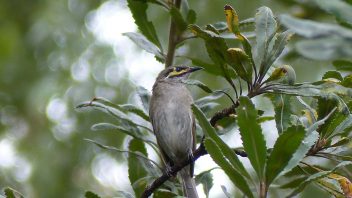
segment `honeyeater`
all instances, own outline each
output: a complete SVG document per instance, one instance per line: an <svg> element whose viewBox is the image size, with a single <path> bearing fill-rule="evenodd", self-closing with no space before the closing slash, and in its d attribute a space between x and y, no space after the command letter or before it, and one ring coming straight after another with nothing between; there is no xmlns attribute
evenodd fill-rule
<svg viewBox="0 0 352 198"><path fill-rule="evenodd" d="M196 145L195 128L195 120L191 108L193 101L192 97L190 93L183 82L193 72L201 69L200 67L178 66L171 66L160 72L153 87L152 96L150 102L149 112L153 128L159 148L166 163L166 169L170 168L173 165L179 164L186 160L191 158ZM184 167L180 172L179 171L182 181L184 196L190 198L197 198L198 196L194 179L193 178L193 164Z"/></svg>

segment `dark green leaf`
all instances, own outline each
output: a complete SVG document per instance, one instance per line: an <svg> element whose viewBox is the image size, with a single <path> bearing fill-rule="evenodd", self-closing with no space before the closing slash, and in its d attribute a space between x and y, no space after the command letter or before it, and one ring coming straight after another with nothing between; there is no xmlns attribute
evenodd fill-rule
<svg viewBox="0 0 352 198"><path fill-rule="evenodd" d="M235 185L238 188L245 194L249 197L254 197L246 181L242 175L228 162L218 146L210 137L207 137L204 142L206 149L212 158L223 170L227 175L229 178Z"/></svg>
<svg viewBox="0 0 352 198"><path fill-rule="evenodd" d="M187 15L187 23L190 24L194 24L196 22L197 16L196 12L194 10L190 9Z"/></svg>
<svg viewBox="0 0 352 198"><path fill-rule="evenodd" d="M276 141L272 151L268 159L266 169L266 177L267 185L270 185L274 180L287 165L300 145L303 140L305 136L305 130L303 126L291 126L280 135Z"/></svg>
<svg viewBox="0 0 352 198"><path fill-rule="evenodd" d="M263 70L262 68L262 64L265 60L267 55L268 48L270 40L272 39L277 29L277 24L273 14L269 7L262 7L258 9L258 10L255 17L256 29L255 27L256 37L256 44L257 42L256 50L256 54L255 61L256 59L256 64L261 66L261 70Z"/></svg>
<svg viewBox="0 0 352 198"><path fill-rule="evenodd" d="M227 51L229 56L230 64L236 72L240 78L241 76L241 78L249 83L253 82L252 81L252 74L253 66L251 61L248 55L246 55L244 51L242 49L238 48L229 48Z"/></svg>
<svg viewBox="0 0 352 198"><path fill-rule="evenodd" d="M148 40L147 39L147 38L142 35L138 33L132 32L125 32L127 33L123 33L123 35L128 37L137 45L141 48L150 53L155 55L156 57L164 62L165 61L165 57L157 46Z"/></svg>
<svg viewBox="0 0 352 198"><path fill-rule="evenodd" d="M296 187L300 185L303 181L307 179L307 177L303 176L304 177L300 177L288 182L281 185L280 184L280 188L287 189L291 189Z"/></svg>
<svg viewBox="0 0 352 198"><path fill-rule="evenodd" d="M280 174L282 175L290 171L299 164L300 161L305 157L308 152L318 139L319 138L319 134L315 131L313 131L308 133L307 133L306 137L305 137L291 159L290 160L287 165L284 169Z"/></svg>
<svg viewBox="0 0 352 198"><path fill-rule="evenodd" d="M24 196L22 194L15 190L9 187L7 187L4 189L5 197L8 198L24 198Z"/></svg>
<svg viewBox="0 0 352 198"><path fill-rule="evenodd" d="M147 183L137 182L139 179L148 176L148 172L147 171L143 165L144 161L144 159L140 159L135 157L136 156L129 155L128 160L128 169L129 179L136 196L136 197L140 197L143 192L145 188L148 184ZM132 139L129 143L129 151L135 152L139 152L145 156L147 156L147 152L145 147L144 142L141 141L136 139Z"/></svg>
<svg viewBox="0 0 352 198"><path fill-rule="evenodd" d="M139 29L146 38L153 43L160 49L161 49L161 45L156 33L153 23L148 19L147 12L148 5L147 0L127 0L128 6L130 9L132 13L133 19L134 17L135 22Z"/></svg>
<svg viewBox="0 0 352 198"><path fill-rule="evenodd" d="M257 111L254 106L250 99L242 96L239 99L240 106L236 110L238 116L237 118L240 132L243 143L244 150L245 150L252 165L261 181L264 179L264 171L266 160L266 143L260 125L256 122L257 116Z"/></svg>
<svg viewBox="0 0 352 198"><path fill-rule="evenodd" d="M250 179L250 176L242 164L237 157L235 153L228 145L224 143L221 139L216 133L214 128L210 124L203 113L199 109L196 105L192 105L192 109L195 115L199 122L199 123L203 130L203 132L209 141L212 141L208 144L216 144L216 149L209 152L214 152L211 155L213 159L217 162L220 167L225 166L228 172L227 173L229 177L236 175L236 182L233 183L240 189L248 196L253 197L253 195L250 191L246 179ZM223 160L225 160L226 164L223 164ZM221 156L216 156L220 154L219 151ZM207 147L208 153L209 151Z"/></svg>
<svg viewBox="0 0 352 198"><path fill-rule="evenodd" d="M323 75L322 79L324 80L325 79L333 78L338 80L341 81L343 80L343 78L340 72L336 71L328 71Z"/></svg>
<svg viewBox="0 0 352 198"><path fill-rule="evenodd" d="M304 181L300 184L298 188L296 188L293 192L288 195L288 197L292 197L294 196L303 190L308 184L324 177L335 171L339 168L350 165L352 164L352 162L340 162L336 167L329 171L320 171L310 176Z"/></svg>
<svg viewBox="0 0 352 198"><path fill-rule="evenodd" d="M347 60L337 60L333 61L333 64L337 70L344 71L352 71L352 62Z"/></svg>
<svg viewBox="0 0 352 198"><path fill-rule="evenodd" d="M187 58L191 60L193 65L203 67L205 71L214 75L219 76L223 76L223 72L217 65L208 63L196 58L186 57ZM228 74L231 78L235 78L236 76L235 72L232 72Z"/></svg>
<svg viewBox="0 0 352 198"><path fill-rule="evenodd" d="M197 80L191 79L186 79L188 80L183 80L182 82L188 85L193 85L197 86L203 90L204 91L208 93L212 93L213 91L211 89L201 82Z"/></svg>
<svg viewBox="0 0 352 198"><path fill-rule="evenodd" d="M177 198L177 195L174 193L169 191L163 190L155 190L157 191L153 193L153 198L164 198L171 197L169 198L173 197L171 198Z"/></svg>
<svg viewBox="0 0 352 198"><path fill-rule="evenodd" d="M87 191L85 194L85 198L99 198L101 197L96 194L90 191Z"/></svg>
<svg viewBox="0 0 352 198"><path fill-rule="evenodd" d="M172 19L175 23L178 28L181 32L187 29L187 25L188 25L187 23L180 12L180 10L174 7L173 6L170 10L170 14L172 18Z"/></svg>

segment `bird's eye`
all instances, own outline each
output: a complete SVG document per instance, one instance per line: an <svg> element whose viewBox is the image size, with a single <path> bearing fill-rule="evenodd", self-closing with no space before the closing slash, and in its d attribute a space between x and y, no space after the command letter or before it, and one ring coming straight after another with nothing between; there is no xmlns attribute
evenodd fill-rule
<svg viewBox="0 0 352 198"><path fill-rule="evenodd" d="M175 69L176 72L180 72L182 69L183 68L177 67Z"/></svg>

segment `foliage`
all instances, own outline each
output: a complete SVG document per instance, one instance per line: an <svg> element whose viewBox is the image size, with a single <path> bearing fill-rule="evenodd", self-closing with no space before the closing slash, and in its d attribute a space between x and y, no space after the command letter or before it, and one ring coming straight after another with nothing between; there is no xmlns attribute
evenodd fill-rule
<svg viewBox="0 0 352 198"><path fill-rule="evenodd" d="M214 161L227 175L236 187L247 197L267 197L271 191L279 191L272 184L279 184L283 181L295 181L296 177L301 179L293 185L286 185L285 190L291 189L291 196L303 191L308 184L313 182L329 193L349 196L351 185L344 176L349 172L340 171L341 176L333 177L339 168L350 165L349 158L344 152L348 147L352 125L350 110L352 91L350 78L336 71L328 71L319 82L296 83L295 69L289 65L274 66L294 32L313 40L297 42L297 49L303 55L310 58L335 59L350 56L350 28L297 19L287 15L279 16L279 22L269 7L260 7L253 19L246 19L254 29L255 39L251 40L242 33L241 26L244 22L240 22L236 11L229 5L225 6L225 22L221 26L209 24L204 27L195 24L195 12L187 6L187 1L183 0L181 7L172 4L167 6L160 4L164 9L168 9L173 22L171 26L178 30L168 36L177 38L174 45L187 45L188 40L199 38L203 42L211 63L206 60L191 58L193 64L203 66L206 72L224 78L233 91L233 95L223 91L231 100L233 104L231 114L222 113L222 118L236 114L236 119L231 121L238 125L239 134L243 143L243 148L257 176L249 175L250 168L245 167L232 148L234 145L225 143L201 110L207 111L204 105L216 104L215 99L220 98L207 85L196 80L187 80L186 84L195 85L211 95L197 100L192 107L204 136L201 143ZM143 113L144 111L133 106L116 105L104 99L94 99L77 107L95 107L119 119L120 125L108 124L95 125L95 129L117 129L134 138L130 143L129 152L138 152L148 158L143 144L150 144L158 152L155 143L146 139L151 133L149 128L135 123L126 117L132 112L148 121L148 116ZM154 54L159 61L164 62L163 52L153 25L145 15L145 10L150 2L129 0L129 7L143 36L137 33L125 33L129 38L146 51ZM276 127L279 135L272 149L268 148L259 118L259 112L250 99L264 94L270 98L274 106ZM141 164L136 167L135 160L129 159L130 180L137 197L151 178L157 177L150 167ZM332 2L328 1L317 2L321 8L336 16L339 21L350 23L349 15L342 15L349 12L350 5L341 1ZM207 197L214 183L209 170L196 175L198 183L202 183ZM178 185L166 183L155 193L167 192L179 194ZM330 161L330 165L323 168L307 161L308 158L324 158ZM349 70L349 62L338 61L334 64L340 69ZM238 41L239 46L232 46L224 34L230 34L230 38ZM340 181L340 189L334 184L325 182L325 179ZM145 95L141 97L146 110L149 96ZM302 104L302 109L292 105L293 101ZM310 105L299 96L310 97ZM136 14L143 11L143 18ZM278 25L283 23L289 30ZM294 172L299 169L311 171ZM300 115L297 110L304 112ZM138 140L138 144L131 144ZM135 182L143 184L137 186Z"/></svg>

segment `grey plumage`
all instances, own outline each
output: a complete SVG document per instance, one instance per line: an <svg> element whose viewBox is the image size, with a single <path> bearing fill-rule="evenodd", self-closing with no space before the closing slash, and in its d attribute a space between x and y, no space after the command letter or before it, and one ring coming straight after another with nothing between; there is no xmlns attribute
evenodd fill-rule
<svg viewBox="0 0 352 198"><path fill-rule="evenodd" d="M178 164L191 157L196 145L195 136L195 122L191 107L193 100L188 90L181 81L187 78L190 73L199 69L190 67L180 66L178 67L170 67L160 72L153 87L153 92L150 103L150 116L159 147L165 161L170 165ZM179 172L182 180L185 196L191 198L197 198L198 196L193 176L193 166L187 166Z"/></svg>

